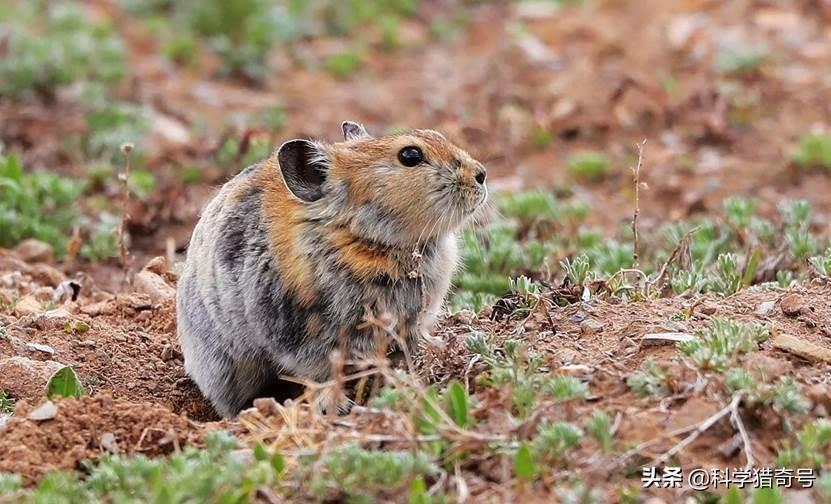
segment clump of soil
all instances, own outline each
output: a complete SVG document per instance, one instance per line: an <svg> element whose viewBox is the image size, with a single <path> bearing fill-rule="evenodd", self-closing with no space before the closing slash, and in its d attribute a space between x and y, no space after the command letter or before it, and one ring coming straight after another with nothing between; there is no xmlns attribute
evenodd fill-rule
<svg viewBox="0 0 831 504"><path fill-rule="evenodd" d="M167 454L188 444L201 442L204 427L156 403L113 398L107 394L79 398L55 400L54 418L37 421L27 417L38 409L24 402L18 405L14 416L9 419L0 437L0 472L18 473L27 484L33 484L48 471L59 469L81 469L81 462L88 459L94 460L104 453L135 454L140 453L150 456Z"/></svg>

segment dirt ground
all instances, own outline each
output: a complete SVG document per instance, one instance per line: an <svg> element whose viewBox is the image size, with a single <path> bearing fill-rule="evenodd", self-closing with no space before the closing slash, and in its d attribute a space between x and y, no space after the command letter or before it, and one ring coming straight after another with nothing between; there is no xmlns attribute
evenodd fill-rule
<svg viewBox="0 0 831 504"><path fill-rule="evenodd" d="M30 259L12 250L0 250L0 306L15 306L0 312L0 386L16 400L16 411L0 429L0 471L13 471L34 484L47 470L72 468L105 452L163 454L189 444L199 444L208 429L226 429L248 440L275 440L283 424L268 411L255 411L240 420L220 421L186 376L176 336L174 267L161 260L138 272L152 258L165 255L172 242L173 259L180 260L201 207L228 175L218 167L204 184L181 185L175 169L213 155L226 137L264 134L228 127L227 113L250 113L280 100L288 121L274 141L300 136L335 139L342 119L360 120L376 132L399 126L432 127L459 141L489 166L492 188L568 188L591 207L589 222L611 232L631 219L633 200L629 170L639 141L648 139L640 222L643 230L691 215L720 212L725 195L756 195L763 213L772 213L782 197L805 198L815 206L815 227L827 231L831 205L831 176L814 170L797 170L789 161L799 135L831 125L831 2L802 0L599 0L552 15L526 4L487 3L475 9L464 36L446 44L425 44L430 28L418 19L405 23L403 47L392 53L378 51L354 77L343 81L278 54L271 63L273 74L259 89L233 80L205 79L212 62L203 60L197 70L173 72L160 60L151 34L116 14L117 27L129 42L132 77L124 97L147 103L164 122L188 130L196 123L208 125L207 135L182 142L156 122L149 138L140 144L160 185L146 200L133 201L129 213L133 260L128 286L117 263L67 265ZM782 333L831 351L831 285L815 280L794 289L750 288L730 297L672 298L626 304L600 301L537 310L528 320L492 321L485 312L470 320L444 319L435 332L445 346L424 348L417 369L431 383L459 379L473 387L478 365L465 350L464 339L473 329L521 338L546 355L545 367L586 378L592 397L586 405L543 413L547 417L573 421L595 406L617 415L617 438L633 445L659 439L636 454L643 462L671 448L680 438L656 436L699 422L718 411L718 403L690 387L695 371L683 365L672 345L645 345L641 339L647 333L692 332L718 316L769 323L774 336ZM7 148L20 152L28 166L48 166L70 175L82 174L82 163L60 151L61 138L78 127L82 112L62 98L48 106L0 102L0 138ZM831 363L810 360L775 348L770 340L743 365L773 376L789 375L806 387L818 417L831 411ZM685 468L743 466L733 427L723 420L677 456ZM46 380L60 365L71 365L92 394L81 399L56 400L57 412L46 422L28 417L41 404ZM735 41L764 44L770 57L756 70L740 77L717 77L713 65L720 46ZM624 382L647 358L672 371L677 389L660 402L638 399ZM569 178L564 160L583 148L607 152L614 162L611 176L591 186ZM586 456L578 471L605 489L641 482L625 473L631 461ZM761 416L744 419L753 431L752 445L758 466L771 465L781 444L779 420ZM328 420L336 433L361 424L365 435L395 435L403 428L371 419L372 413L354 412L343 420ZM498 494L503 468L483 464L467 490L478 499L519 497ZM476 412L482 432L504 433L508 421L483 404ZM334 41L301 41L296 53L311 60L331 52ZM81 287L77 299L51 303L56 290L71 278ZM552 134L550 144L536 147L526 139L540 128ZM748 102L737 101L724 81L741 84ZM90 10L113 14L110 2L90 2ZM526 27L523 36L508 35L518 20ZM523 500L550 499L532 488ZM681 497L664 489L659 494L672 503Z"/></svg>

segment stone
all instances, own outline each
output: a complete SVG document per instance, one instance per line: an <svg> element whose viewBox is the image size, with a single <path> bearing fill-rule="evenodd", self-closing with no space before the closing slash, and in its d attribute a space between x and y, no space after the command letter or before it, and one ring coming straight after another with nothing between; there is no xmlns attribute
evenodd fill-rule
<svg viewBox="0 0 831 504"><path fill-rule="evenodd" d="M15 304L13 312L16 316L21 317L38 313L43 312L44 308L33 296L27 295Z"/></svg>
<svg viewBox="0 0 831 504"><path fill-rule="evenodd" d="M790 294L783 297L780 301L780 306L784 314L788 316L793 317L800 315L802 312L804 307L804 303L800 295Z"/></svg>
<svg viewBox="0 0 831 504"><path fill-rule="evenodd" d="M66 276L63 272L48 264L41 263L33 265L29 273L34 280L50 287L56 287L66 280Z"/></svg>
<svg viewBox="0 0 831 504"><path fill-rule="evenodd" d="M595 319L587 318L580 323L580 330L583 335L594 335L602 331L604 327L603 323Z"/></svg>
<svg viewBox="0 0 831 504"><path fill-rule="evenodd" d="M39 422L53 419L57 416L58 410L57 406L51 401L48 400L36 408L27 415L27 418L33 421Z"/></svg>
<svg viewBox="0 0 831 504"><path fill-rule="evenodd" d="M29 263L44 262L50 263L53 261L54 255L52 246L47 243L34 239L26 239L15 247L15 251L21 259Z"/></svg>
<svg viewBox="0 0 831 504"><path fill-rule="evenodd" d="M158 274L148 270L141 270L134 278L134 286L138 291L147 295L153 303L160 303L171 300L175 298L175 289L171 286Z"/></svg>
<svg viewBox="0 0 831 504"><path fill-rule="evenodd" d="M764 317L770 314L775 306L775 301L766 301L759 304L756 308L754 312L757 315Z"/></svg>
<svg viewBox="0 0 831 504"><path fill-rule="evenodd" d="M26 347L29 351L33 351L45 353L51 355L55 352L53 348L47 345L35 343L26 343Z"/></svg>

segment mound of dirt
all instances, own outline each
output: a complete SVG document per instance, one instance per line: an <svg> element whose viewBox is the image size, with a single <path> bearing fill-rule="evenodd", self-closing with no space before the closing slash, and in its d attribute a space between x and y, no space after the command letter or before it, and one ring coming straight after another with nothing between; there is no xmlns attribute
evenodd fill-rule
<svg viewBox="0 0 831 504"><path fill-rule="evenodd" d="M169 453L188 444L201 442L203 427L163 406L149 402L114 399L110 395L101 394L91 397L55 400L53 409L48 402L33 408L27 402L20 403L0 434L0 472L11 472L20 475L27 484L33 484L48 471L58 469L80 469L82 460L93 460L106 452L124 454L142 453L151 456Z"/></svg>

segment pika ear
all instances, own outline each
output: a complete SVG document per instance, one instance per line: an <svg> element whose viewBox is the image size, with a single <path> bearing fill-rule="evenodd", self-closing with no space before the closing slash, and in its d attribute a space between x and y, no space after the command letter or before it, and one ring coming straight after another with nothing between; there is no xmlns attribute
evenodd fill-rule
<svg viewBox="0 0 831 504"><path fill-rule="evenodd" d="M283 143L278 150L277 157L280 169L287 187L294 196L307 203L320 199L323 195L323 185L326 179L328 167L325 154L310 140L296 139Z"/></svg>
<svg viewBox="0 0 831 504"><path fill-rule="evenodd" d="M350 121L344 121L342 124L342 129L344 140L349 140L360 137L369 135L364 126L358 123Z"/></svg>

